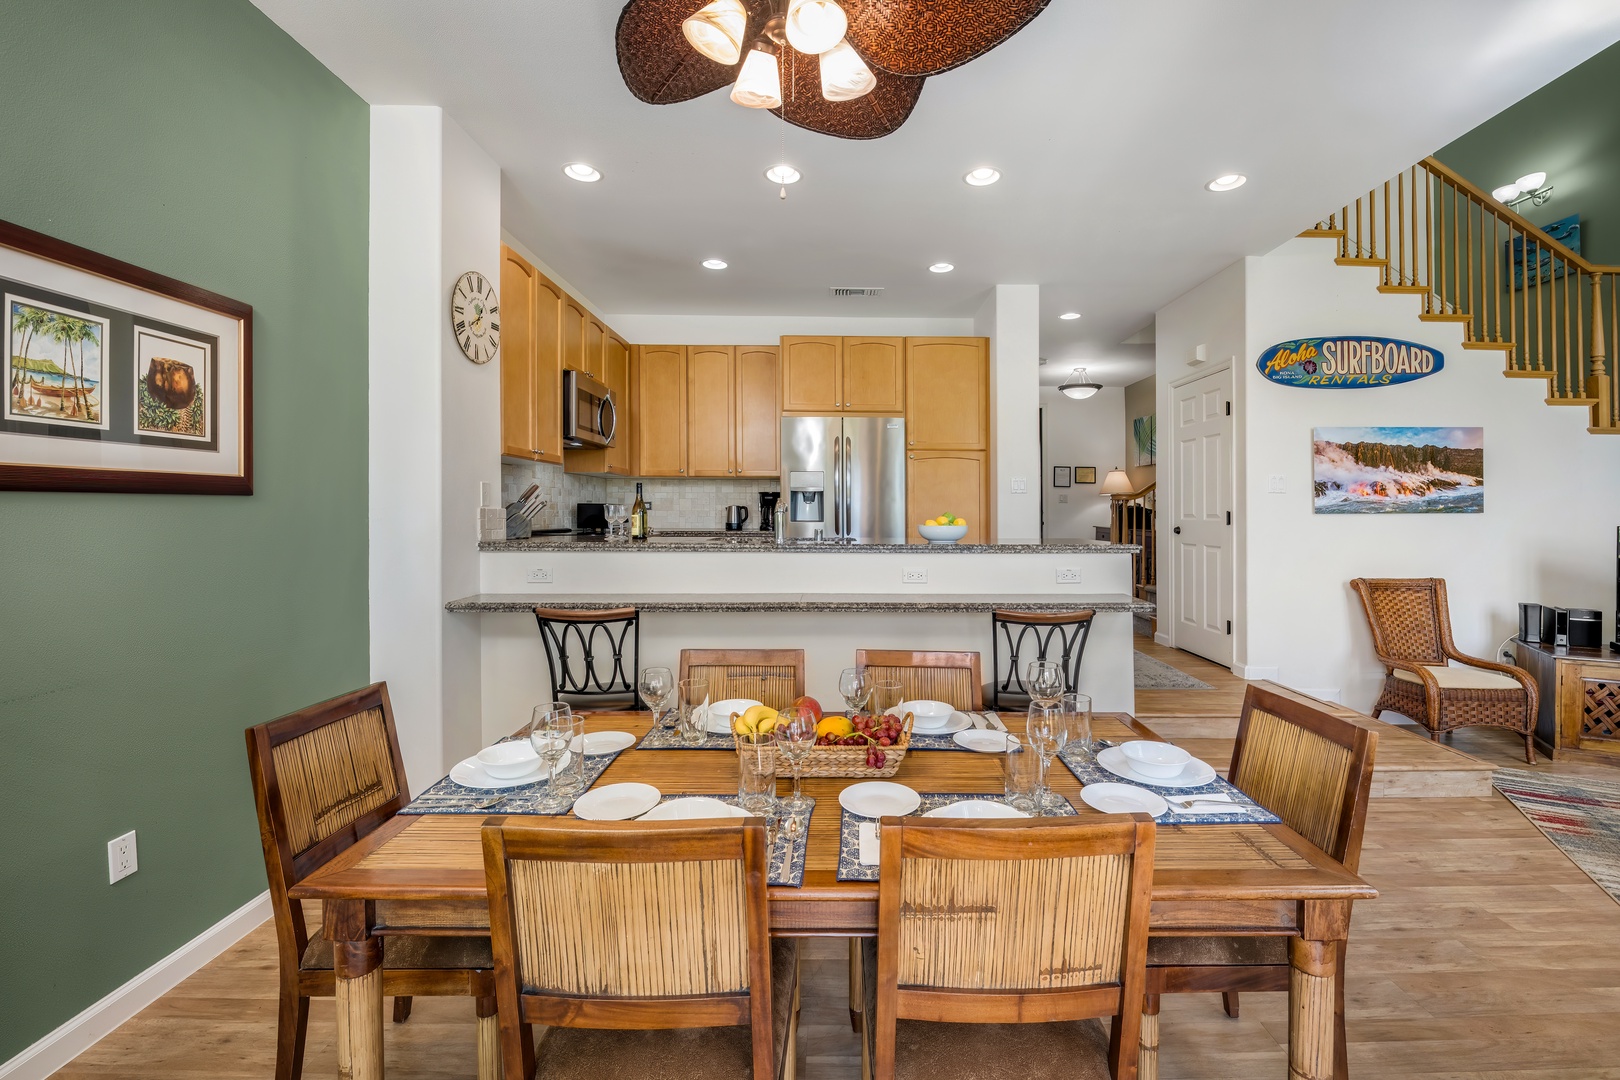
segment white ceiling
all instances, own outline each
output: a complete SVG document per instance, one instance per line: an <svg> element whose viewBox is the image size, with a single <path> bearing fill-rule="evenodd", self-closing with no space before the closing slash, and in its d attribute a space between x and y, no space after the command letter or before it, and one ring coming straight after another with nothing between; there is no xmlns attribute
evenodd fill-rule
<svg viewBox="0 0 1620 1080"><path fill-rule="evenodd" d="M1103 383L1123 384L1150 372L1151 346L1120 346L1164 304L1239 257L1269 250L1334 207L1419 159L1620 37L1620 3L1599 0L1056 0L1016 38L968 65L928 81L914 115L897 134L869 143L807 133L716 95L669 107L641 104L622 86L614 56L615 0L255 0L256 4L372 104L440 104L504 167L504 225L607 313L971 317L993 283L1041 284L1043 382L1056 383L1082 360ZM761 171L784 158L805 173L784 203ZM999 167L1005 179L990 188L969 188L960 176L981 163ZM561 165L578 159L597 166L605 179L586 185L563 177ZM1223 195L1203 190L1208 179L1233 170L1249 175L1248 185ZM884 286L879 300L832 300L832 285ZM708 272L698 262L718 255L731 269ZM940 260L956 264L949 275L926 270Z"/></svg>

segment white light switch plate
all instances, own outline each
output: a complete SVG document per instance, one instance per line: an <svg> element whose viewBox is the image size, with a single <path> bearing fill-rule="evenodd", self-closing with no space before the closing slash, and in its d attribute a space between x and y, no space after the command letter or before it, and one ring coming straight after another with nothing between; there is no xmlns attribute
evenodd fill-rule
<svg viewBox="0 0 1620 1080"><path fill-rule="evenodd" d="M138 868L136 841L136 833L131 831L108 842L107 848L108 854L109 884L114 883L136 872Z"/></svg>
<svg viewBox="0 0 1620 1080"><path fill-rule="evenodd" d="M531 568L527 573L526 581L529 583L553 583L553 574L551 568Z"/></svg>
<svg viewBox="0 0 1620 1080"><path fill-rule="evenodd" d="M1027 493L1027 484L1025 478L1015 477L1011 479L1011 493L1016 494L1020 494Z"/></svg>
<svg viewBox="0 0 1620 1080"><path fill-rule="evenodd" d="M1286 476L1278 474L1269 475L1267 493L1273 493L1282 494L1287 492Z"/></svg>
<svg viewBox="0 0 1620 1080"><path fill-rule="evenodd" d="M1079 584L1081 581L1081 570L1078 568L1059 568L1056 572L1056 580L1058 584Z"/></svg>
<svg viewBox="0 0 1620 1080"><path fill-rule="evenodd" d="M902 569L902 583L911 584L927 584L927 573L926 569L916 568Z"/></svg>

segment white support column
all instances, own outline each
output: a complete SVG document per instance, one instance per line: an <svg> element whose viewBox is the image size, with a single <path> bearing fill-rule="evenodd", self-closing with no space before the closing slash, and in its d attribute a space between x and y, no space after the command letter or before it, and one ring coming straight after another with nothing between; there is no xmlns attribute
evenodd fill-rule
<svg viewBox="0 0 1620 1080"><path fill-rule="evenodd" d="M1040 540L1040 439L1038 427L1030 421L1039 412L1039 285L995 285L975 317L976 334L990 338L990 399L994 486L992 502L997 537L1001 542Z"/></svg>

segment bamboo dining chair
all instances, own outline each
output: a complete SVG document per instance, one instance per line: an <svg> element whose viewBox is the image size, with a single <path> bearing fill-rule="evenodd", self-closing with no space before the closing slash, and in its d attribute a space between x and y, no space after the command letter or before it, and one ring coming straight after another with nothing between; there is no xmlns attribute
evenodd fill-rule
<svg viewBox="0 0 1620 1080"><path fill-rule="evenodd" d="M945 702L962 711L980 711L984 708L980 654L975 652L886 651L860 649L855 653L855 666L866 668L876 680L890 680L900 683L902 700L924 699Z"/></svg>
<svg viewBox="0 0 1620 1080"><path fill-rule="evenodd" d="M335 995L334 948L320 929L308 930L302 905L288 899L289 888L384 824L410 801L386 684L378 683L246 730L246 742L277 939L280 990L275 1080L297 1080L301 1073L310 998ZM411 995L474 997L477 1001L480 1080L495 1077L493 960L488 938L410 933L408 907L378 902L376 933L383 938L382 994L394 997L396 1023L408 1017Z"/></svg>
<svg viewBox="0 0 1620 1080"><path fill-rule="evenodd" d="M1252 685L1247 688L1228 778L1232 784L1277 815L1289 827L1354 873L1358 868L1377 741L1376 732L1328 712L1319 702L1280 687ZM1159 998L1166 993L1222 992L1227 1014L1237 1017L1241 991L1289 991L1290 982L1290 938L1283 936L1154 936L1148 946L1148 991L1142 1030L1142 1080L1153 1080L1157 1075ZM1339 1076L1345 1075L1343 947L1340 951L1335 1048Z"/></svg>
<svg viewBox="0 0 1620 1080"><path fill-rule="evenodd" d="M551 699L591 704L600 708L619 705L635 709L645 708L637 688L639 665L639 612L634 608L589 611L538 607L534 609L546 657Z"/></svg>
<svg viewBox="0 0 1620 1080"><path fill-rule="evenodd" d="M1431 739L1466 725L1502 727L1523 736L1527 763L1535 764L1534 734L1539 694L1533 676L1519 668L1463 654L1453 642L1445 579L1355 579L1350 582L1360 598L1371 629L1375 652L1387 671L1383 689L1371 715L1376 718L1386 709L1410 718L1427 729Z"/></svg>
<svg viewBox="0 0 1620 1080"><path fill-rule="evenodd" d="M1151 819L1141 814L963 823L946 819L887 818L882 822L877 939L865 941L866 1045L876 1080L1002 1079L1135 1080L1156 830Z"/></svg>
<svg viewBox="0 0 1620 1080"><path fill-rule="evenodd" d="M774 709L782 710L805 693L805 654L803 649L683 649L680 654L678 679L700 678L707 679L710 699L717 701L738 698L755 699Z"/></svg>
<svg viewBox="0 0 1620 1080"><path fill-rule="evenodd" d="M499 819L482 828L505 1077L544 1080L650 1077L667 1080L752 1076L753 1080L791 1080L797 1029L798 952L795 940L768 938L766 831L762 821L595 822ZM531 1034L535 1023L548 1026L537 1048Z"/></svg>

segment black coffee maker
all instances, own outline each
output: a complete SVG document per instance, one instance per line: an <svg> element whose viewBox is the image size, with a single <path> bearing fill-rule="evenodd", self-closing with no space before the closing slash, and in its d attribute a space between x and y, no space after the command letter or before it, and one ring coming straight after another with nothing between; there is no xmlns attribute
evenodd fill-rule
<svg viewBox="0 0 1620 1080"><path fill-rule="evenodd" d="M774 530L774 521L775 511L780 498L780 493L773 491L763 491L758 493L760 504L760 531L770 532Z"/></svg>

